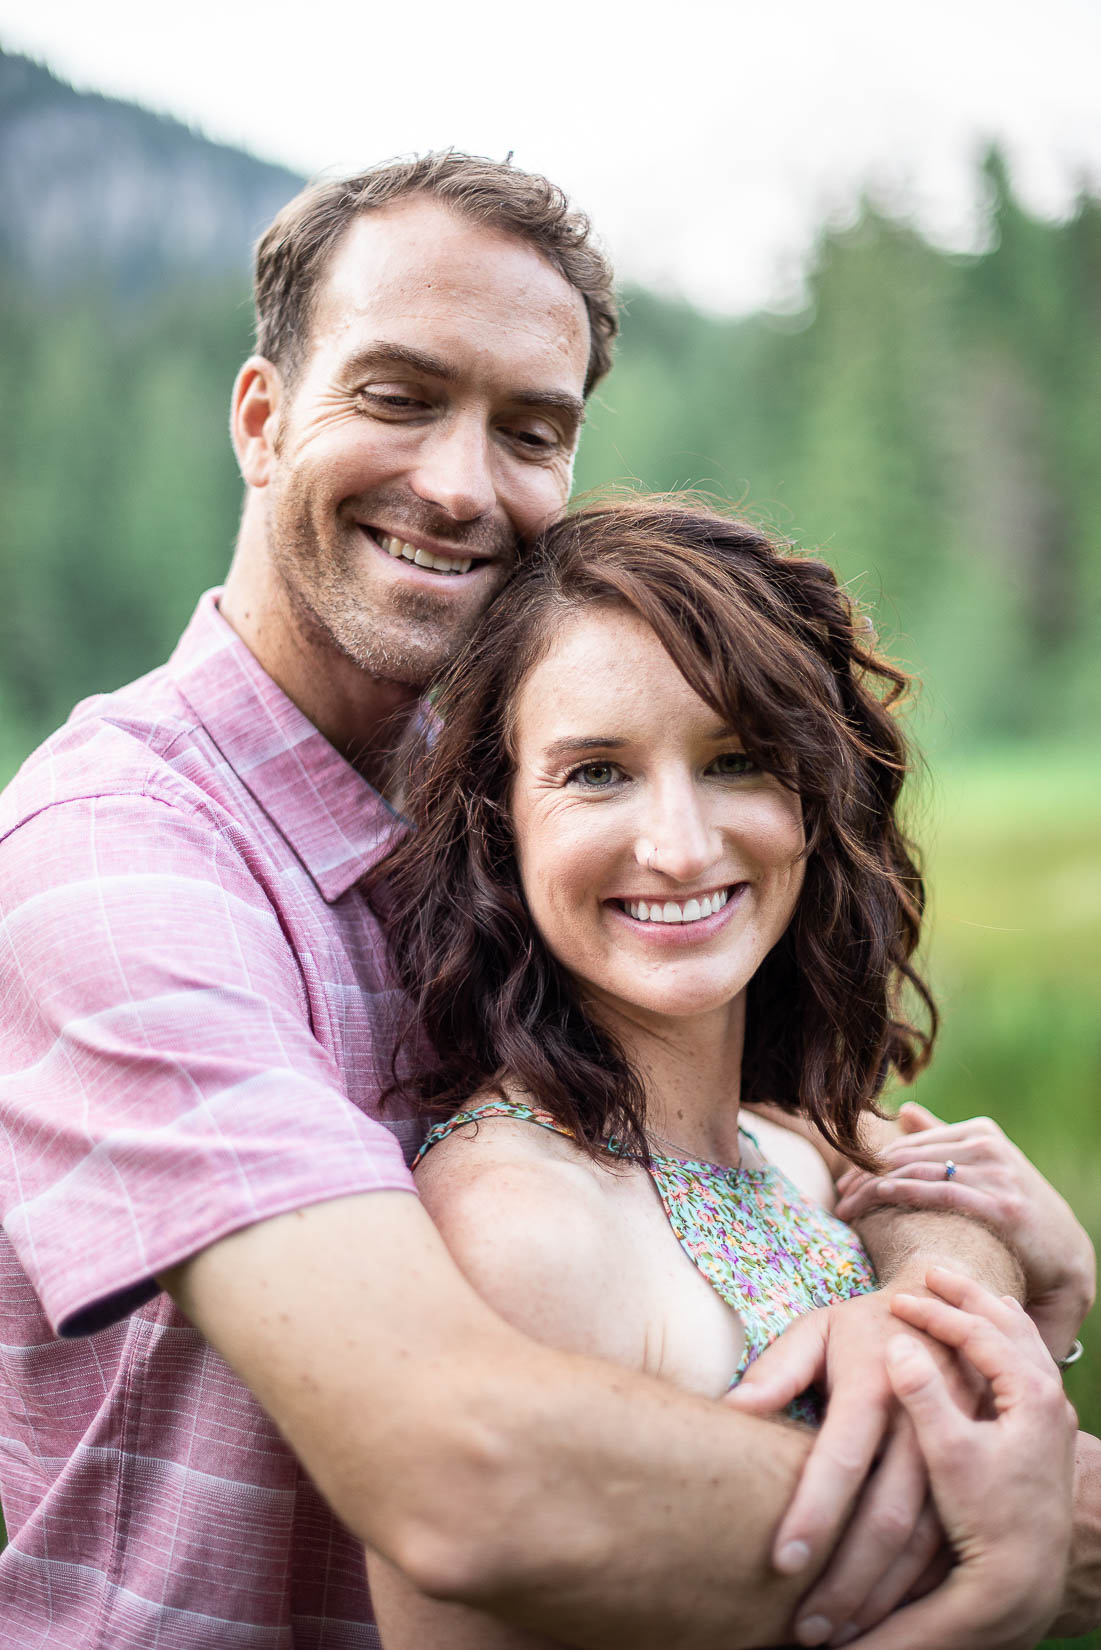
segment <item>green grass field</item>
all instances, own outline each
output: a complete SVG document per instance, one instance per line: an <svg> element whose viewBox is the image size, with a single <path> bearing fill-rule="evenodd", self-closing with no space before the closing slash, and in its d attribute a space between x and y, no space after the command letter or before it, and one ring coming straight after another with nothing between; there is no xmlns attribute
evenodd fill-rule
<svg viewBox="0 0 1101 1650"><path fill-rule="evenodd" d="M941 999L945 1026L934 1063L912 1092L935 1111L953 1118L981 1112L995 1117L1064 1192L1097 1242L1101 1241L1101 760L1097 752L1015 752L942 768L915 813L915 834L926 843L931 903L929 969ZM1090 1387L1075 1394L1095 1430L1101 1430L1101 1380L1095 1375Z"/></svg>

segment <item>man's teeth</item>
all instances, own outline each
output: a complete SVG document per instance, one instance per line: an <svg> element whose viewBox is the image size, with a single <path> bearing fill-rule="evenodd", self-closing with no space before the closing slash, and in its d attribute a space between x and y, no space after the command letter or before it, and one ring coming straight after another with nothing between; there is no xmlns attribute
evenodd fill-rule
<svg viewBox="0 0 1101 1650"><path fill-rule="evenodd" d="M709 916L721 909L728 901L730 890L727 888L701 898L691 898L682 905L672 901L650 903L646 901L626 901L626 907L630 915L637 920L659 923L684 923L693 922Z"/></svg>
<svg viewBox="0 0 1101 1650"><path fill-rule="evenodd" d="M395 537L380 535L378 541L382 549L392 557L406 559L421 567L449 574L462 574L468 572L472 564L472 558L451 557L431 552L411 545Z"/></svg>

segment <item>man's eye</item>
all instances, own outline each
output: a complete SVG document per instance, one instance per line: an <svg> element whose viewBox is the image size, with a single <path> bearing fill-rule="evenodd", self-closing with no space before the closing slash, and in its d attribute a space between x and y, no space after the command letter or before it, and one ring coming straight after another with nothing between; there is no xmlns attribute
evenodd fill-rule
<svg viewBox="0 0 1101 1650"><path fill-rule="evenodd" d="M403 412L422 410L426 404L422 398L406 391L385 389L364 389L360 394L373 408L384 411Z"/></svg>
<svg viewBox="0 0 1101 1650"><path fill-rule="evenodd" d="M757 766L749 755L744 752L727 752L717 757L712 764L712 769L721 776L737 776L757 771Z"/></svg>
<svg viewBox="0 0 1101 1650"><path fill-rule="evenodd" d="M516 443L534 453L545 453L551 451L561 444L556 432L546 426L510 426L507 432Z"/></svg>
<svg viewBox="0 0 1101 1650"><path fill-rule="evenodd" d="M619 770L615 764L604 762L593 762L581 766L573 770L568 777L569 782L577 784L582 788L595 789L606 789L611 787L619 775Z"/></svg>

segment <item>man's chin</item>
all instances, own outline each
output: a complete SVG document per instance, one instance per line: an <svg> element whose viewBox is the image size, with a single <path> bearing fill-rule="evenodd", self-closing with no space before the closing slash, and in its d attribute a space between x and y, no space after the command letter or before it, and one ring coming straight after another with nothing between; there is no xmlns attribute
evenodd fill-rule
<svg viewBox="0 0 1101 1650"><path fill-rule="evenodd" d="M414 637L380 634L377 630L365 635L339 637L338 641L346 655L359 669L376 680L421 693L426 692L445 672L460 651L474 627L473 623L461 633L427 637L421 632Z"/></svg>

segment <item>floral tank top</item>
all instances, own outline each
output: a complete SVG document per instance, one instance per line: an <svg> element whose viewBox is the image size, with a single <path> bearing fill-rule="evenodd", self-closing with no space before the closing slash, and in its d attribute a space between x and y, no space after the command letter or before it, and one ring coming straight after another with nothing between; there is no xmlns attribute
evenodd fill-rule
<svg viewBox="0 0 1101 1650"><path fill-rule="evenodd" d="M745 1348L731 1385L736 1384L750 1364L798 1315L872 1291L878 1286L869 1258L855 1232L801 1192L780 1169L766 1162L761 1168L727 1167L703 1161L653 1154L650 1171L670 1225L685 1251L744 1326ZM457 1113L431 1130L416 1160L456 1129L485 1117L504 1116L533 1123L568 1137L571 1132L544 1111L520 1103L495 1100ZM817 1396L809 1392L796 1399L788 1413L814 1425L821 1417ZM760 1151L749 1130L738 1130Z"/></svg>

